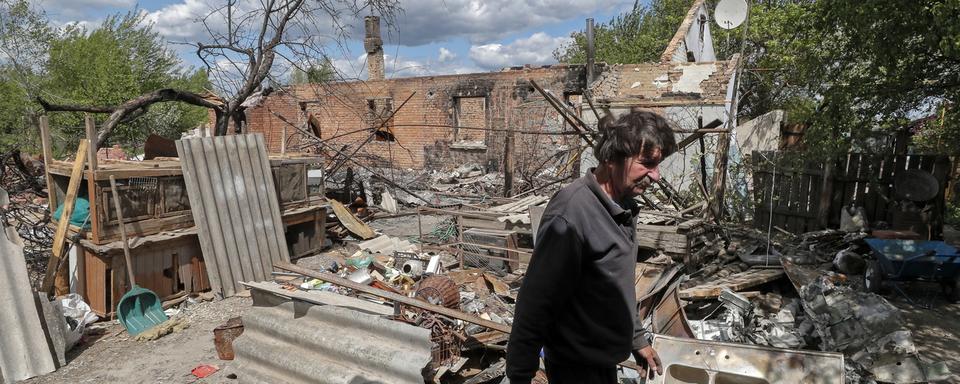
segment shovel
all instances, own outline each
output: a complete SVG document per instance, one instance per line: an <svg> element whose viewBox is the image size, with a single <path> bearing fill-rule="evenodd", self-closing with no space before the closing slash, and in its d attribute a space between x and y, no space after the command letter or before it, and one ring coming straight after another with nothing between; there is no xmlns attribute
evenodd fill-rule
<svg viewBox="0 0 960 384"><path fill-rule="evenodd" d="M117 307L118 318L129 334L134 336L162 323L168 319L162 308L161 300L154 292L136 285L128 242L118 193L115 178L111 174L110 182L116 213L118 219L129 281L132 288L120 300Z"/></svg>

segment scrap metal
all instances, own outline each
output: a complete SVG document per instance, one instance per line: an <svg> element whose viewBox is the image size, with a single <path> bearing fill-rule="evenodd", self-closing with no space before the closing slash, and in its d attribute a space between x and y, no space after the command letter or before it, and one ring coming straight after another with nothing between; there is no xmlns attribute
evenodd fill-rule
<svg viewBox="0 0 960 384"><path fill-rule="evenodd" d="M844 384L844 355L837 353L812 351L790 350L758 346L681 338L659 335L655 335L652 344L657 351L664 366L664 374L655 378L652 384L675 383L694 383L715 384L732 383L755 384L792 384L796 383L819 384Z"/></svg>

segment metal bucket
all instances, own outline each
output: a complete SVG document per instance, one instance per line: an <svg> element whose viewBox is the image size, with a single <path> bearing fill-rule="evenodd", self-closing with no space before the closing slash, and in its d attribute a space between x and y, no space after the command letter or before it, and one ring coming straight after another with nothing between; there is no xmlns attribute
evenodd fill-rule
<svg viewBox="0 0 960 384"><path fill-rule="evenodd" d="M214 336L214 343L219 359L224 360L234 360L234 352L232 344L234 340L243 333L244 329L241 317L235 317L228 320L226 324L217 327L213 330Z"/></svg>

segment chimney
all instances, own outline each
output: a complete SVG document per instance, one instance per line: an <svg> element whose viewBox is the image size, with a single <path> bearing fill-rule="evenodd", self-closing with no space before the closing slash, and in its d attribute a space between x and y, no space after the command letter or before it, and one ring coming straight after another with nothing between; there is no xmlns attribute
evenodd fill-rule
<svg viewBox="0 0 960 384"><path fill-rule="evenodd" d="M367 54L368 74L368 80L384 80L384 61L383 44L380 32L380 18L377 16L365 16L365 25L366 37L364 41L364 46Z"/></svg>
<svg viewBox="0 0 960 384"><path fill-rule="evenodd" d="M595 74L595 52L594 29L594 19L589 17L586 21L586 41L587 45L586 50L586 78L588 88L593 81Z"/></svg>

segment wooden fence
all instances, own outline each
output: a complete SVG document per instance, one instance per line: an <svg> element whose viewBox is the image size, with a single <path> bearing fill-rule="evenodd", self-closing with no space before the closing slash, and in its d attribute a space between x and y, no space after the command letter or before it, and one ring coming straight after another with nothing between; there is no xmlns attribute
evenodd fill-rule
<svg viewBox="0 0 960 384"><path fill-rule="evenodd" d="M774 152L754 152L752 156L753 174L753 191L755 207L754 221L755 227L766 229L770 224L795 234L827 228L837 228L840 224L842 208L846 206L863 207L868 222L872 224L882 221L889 223L893 229L913 229L925 237L929 233L931 238L939 238L942 231L944 204L944 192L951 177L951 162L948 156L924 155L874 155L851 153L826 161L811 161L797 167L786 167L778 158L778 154ZM894 194L894 181L903 170L920 169L931 173L939 184L939 192L936 198L926 203L930 208L929 218L922 219L918 211L901 209Z"/></svg>

